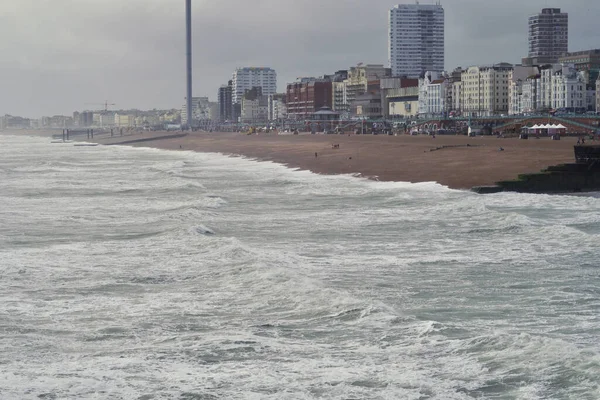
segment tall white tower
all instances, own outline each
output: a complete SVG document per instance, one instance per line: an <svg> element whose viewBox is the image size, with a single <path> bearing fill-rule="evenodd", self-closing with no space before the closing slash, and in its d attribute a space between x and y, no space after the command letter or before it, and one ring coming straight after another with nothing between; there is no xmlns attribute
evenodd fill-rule
<svg viewBox="0 0 600 400"><path fill-rule="evenodd" d="M415 78L427 71L443 71L445 59L444 30L444 10L440 3L434 4L420 4L417 0L416 4L401 4L394 7L389 13L389 44L388 49L389 63L393 76L405 76Z"/></svg>

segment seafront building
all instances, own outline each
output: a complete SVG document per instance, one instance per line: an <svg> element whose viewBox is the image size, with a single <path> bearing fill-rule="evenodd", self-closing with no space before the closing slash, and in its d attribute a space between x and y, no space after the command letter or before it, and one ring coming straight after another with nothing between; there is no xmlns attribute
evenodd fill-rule
<svg viewBox="0 0 600 400"><path fill-rule="evenodd" d="M331 107L336 111L349 112L352 104L358 96L367 92L370 83L375 82L381 82L382 79L390 78L392 75L392 70L381 64L370 64L364 65L360 62L358 65L349 69L347 77L342 83L342 93L343 105L341 106Z"/></svg>
<svg viewBox="0 0 600 400"><path fill-rule="evenodd" d="M349 107L345 99L346 83L342 81L343 82L332 82L332 110L336 112L345 113L349 112Z"/></svg>
<svg viewBox="0 0 600 400"><path fill-rule="evenodd" d="M380 118L384 116L384 103L382 98L381 81L379 80L368 81L366 90L364 92L357 94L350 104L350 115L355 117L364 118Z"/></svg>
<svg viewBox="0 0 600 400"><path fill-rule="evenodd" d="M525 113L532 113L537 109L539 100L538 98L540 89L539 80L540 75L539 74L534 78L528 78L522 85L522 93L520 101L520 110L517 114L520 112Z"/></svg>
<svg viewBox="0 0 600 400"><path fill-rule="evenodd" d="M73 118L75 122L76 126L83 128L85 127L89 127L93 125L93 117L94 113L91 111L83 111L81 112L74 112L73 114Z"/></svg>
<svg viewBox="0 0 600 400"><path fill-rule="evenodd" d="M539 75L539 68L536 66L530 66L532 67L516 65L509 73L508 84L509 102L508 115L517 115L525 112L525 104L531 97L531 85L525 91L525 85L529 79L534 78ZM524 92L527 92L526 100ZM531 104L527 106L531 109Z"/></svg>
<svg viewBox="0 0 600 400"><path fill-rule="evenodd" d="M424 117L446 117L448 112L447 101L447 95L449 82L444 74L436 71L427 71L424 75L424 77L419 79L419 102L418 115Z"/></svg>
<svg viewBox="0 0 600 400"><path fill-rule="evenodd" d="M508 63L501 63L497 64L484 66L473 66L469 68L461 74L461 79L462 83L461 92L463 108L463 114L477 117L507 114L509 106L508 83L510 73L513 69L512 65Z"/></svg>
<svg viewBox="0 0 600 400"><path fill-rule="evenodd" d="M595 91L587 87L585 83L586 77L584 73L576 70L573 64L551 64L538 67L534 67L530 70L523 66L519 76L514 75L514 82L511 81L511 98L510 113L515 114L536 112L541 113L546 113L553 110L564 112L581 112L593 108L593 98ZM527 78L523 79L526 74Z"/></svg>
<svg viewBox="0 0 600 400"><path fill-rule="evenodd" d="M411 118L417 116L419 107L419 87L416 85L412 86L386 90L385 99L388 109L389 116L393 118Z"/></svg>
<svg viewBox="0 0 600 400"><path fill-rule="evenodd" d="M288 83L286 90L286 102L288 118L295 119L307 119L317 111L322 108L327 107L331 108L333 99L332 92L333 85L331 80L322 78L302 78L293 83Z"/></svg>
<svg viewBox="0 0 600 400"><path fill-rule="evenodd" d="M287 118L286 93L277 93L275 94L268 95L268 121L279 121Z"/></svg>
<svg viewBox="0 0 600 400"><path fill-rule="evenodd" d="M551 104L553 109L558 110L562 109L570 111L587 111L586 84L586 80L585 76L582 72L578 72L573 65L560 65L554 72L552 76L552 99Z"/></svg>
<svg viewBox="0 0 600 400"><path fill-rule="evenodd" d="M227 85L224 85L219 88L218 93L219 118L221 122L229 121L233 121L233 82L234 81L230 80Z"/></svg>
<svg viewBox="0 0 600 400"><path fill-rule="evenodd" d="M114 126L119 128L123 128L134 127L135 125L135 116L133 115L127 114L123 114L115 113L114 118Z"/></svg>
<svg viewBox="0 0 600 400"><path fill-rule="evenodd" d="M262 91L261 87L254 87L251 89L246 91L242 98L241 109L240 122L245 123L266 123L268 120L268 96L262 94Z"/></svg>
<svg viewBox="0 0 600 400"><path fill-rule="evenodd" d="M211 115L210 110L211 106L208 97L192 97L192 124L202 124L211 119ZM181 123L184 125L188 125L187 106L185 103L181 108Z"/></svg>
<svg viewBox="0 0 600 400"><path fill-rule="evenodd" d="M398 93L398 89L413 87L418 88L419 79L408 78L391 77L379 80L380 93L381 97L383 117L387 118L392 117L390 102L397 100L391 93ZM414 111L418 113L418 103Z"/></svg>
<svg viewBox="0 0 600 400"><path fill-rule="evenodd" d="M529 37L529 53L527 58L523 59L523 64L527 66L553 63L557 63L559 59L567 54L568 50L568 14L561 12L561 8L544 8L540 13L529 17L528 25Z"/></svg>
<svg viewBox="0 0 600 400"><path fill-rule="evenodd" d="M232 79L232 102L241 104L242 98L247 90L250 90L255 87L261 87L263 96L276 93L277 89L277 75L274 69L262 67L245 67L243 68L238 68L234 71Z"/></svg>
<svg viewBox="0 0 600 400"><path fill-rule="evenodd" d="M445 62L444 9L440 4L420 4L417 0L416 4L400 4L390 10L388 24L388 61L394 76L403 76L417 78L421 77L426 71L443 71Z"/></svg>
<svg viewBox="0 0 600 400"><path fill-rule="evenodd" d="M551 66L542 67L540 80L541 80L540 102L537 110L547 110L549 109L571 111L583 111L586 107L586 91L585 78L583 74L578 72L573 65L567 65L555 64Z"/></svg>
<svg viewBox="0 0 600 400"><path fill-rule="evenodd" d="M220 112L219 103L217 102L209 102L208 107L208 120L215 123L220 121Z"/></svg>
<svg viewBox="0 0 600 400"><path fill-rule="evenodd" d="M332 111L342 113L348 113L348 106L344 99L345 85L344 81L348 79L348 70L339 70L332 75L326 77L330 77L332 81Z"/></svg>
<svg viewBox="0 0 600 400"><path fill-rule="evenodd" d="M559 63L564 64L573 64L578 71L585 73L587 84L594 86L594 87L600 71L600 49L592 49L583 51L571 52L562 57L559 58Z"/></svg>
<svg viewBox="0 0 600 400"><path fill-rule="evenodd" d="M458 80L451 83L451 93L450 108L449 115L454 116L456 115L461 116L464 108L462 90L463 92L463 85L462 80Z"/></svg>
<svg viewBox="0 0 600 400"><path fill-rule="evenodd" d="M596 84L596 112L599 113L600 113L600 75L597 79Z"/></svg>
<svg viewBox="0 0 600 400"><path fill-rule="evenodd" d="M596 111L596 89L590 86L587 86L586 95L586 110L592 112Z"/></svg>
<svg viewBox="0 0 600 400"><path fill-rule="evenodd" d="M451 73L446 73L445 78L447 82L446 93L446 99L445 99L447 115L450 116L456 116L460 114L462 108L460 99L461 87L461 76L463 71L464 70L460 67L454 69Z"/></svg>
<svg viewBox="0 0 600 400"><path fill-rule="evenodd" d="M93 126L102 128L106 127L110 127L114 125L115 117L115 112L111 111L101 111L99 112L94 112L93 117Z"/></svg>

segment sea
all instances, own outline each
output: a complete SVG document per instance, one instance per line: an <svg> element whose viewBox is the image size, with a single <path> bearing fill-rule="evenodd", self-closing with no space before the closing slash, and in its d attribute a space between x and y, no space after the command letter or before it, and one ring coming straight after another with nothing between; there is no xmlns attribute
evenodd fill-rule
<svg viewBox="0 0 600 400"><path fill-rule="evenodd" d="M73 143L51 143L51 138L22 135L0 136L0 399L204 399L600 399L600 196L594 194L574 196L503 193L484 196L431 183L380 182L349 175L325 176L272 163L215 154L114 146L77 146Z"/></svg>

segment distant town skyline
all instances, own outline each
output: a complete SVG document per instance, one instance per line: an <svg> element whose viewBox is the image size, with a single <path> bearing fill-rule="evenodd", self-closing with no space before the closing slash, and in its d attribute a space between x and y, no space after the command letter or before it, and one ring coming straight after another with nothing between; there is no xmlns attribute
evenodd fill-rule
<svg viewBox="0 0 600 400"><path fill-rule="evenodd" d="M0 45L3 56L0 60L1 81L0 112L34 118L93 108L89 103L115 103L114 109L179 108L185 98L185 13L183 1L139 0L120 1L112 0L78 2L55 0L51 3L32 0L5 0L0 5L0 31L6 39ZM394 5L415 2L380 0L361 2L354 0L301 1L264 0L259 7L244 1L208 2L195 0L194 5L194 96L206 96L216 102L219 87L227 82L236 68L249 66L274 68L277 72L278 92L299 76L316 76L347 68L361 62L387 65L388 12ZM594 0L573 0L553 3L547 0L488 2L477 0L447 0L440 2L445 10L445 68L450 71L456 67L502 62L519 63L528 53L528 18L546 7L556 7L569 14L569 52L600 47L600 33L596 28L600 12ZM432 0L421 4L435 4Z"/></svg>

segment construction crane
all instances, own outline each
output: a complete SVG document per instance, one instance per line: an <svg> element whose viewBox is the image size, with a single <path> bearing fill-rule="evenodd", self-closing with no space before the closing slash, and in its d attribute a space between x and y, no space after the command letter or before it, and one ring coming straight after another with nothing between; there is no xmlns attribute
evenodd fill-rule
<svg viewBox="0 0 600 400"><path fill-rule="evenodd" d="M113 103L110 103L107 101L103 102L105 103L84 103L87 105L99 105L104 106L104 112L107 112L108 110L108 106L113 106L117 104Z"/></svg>

